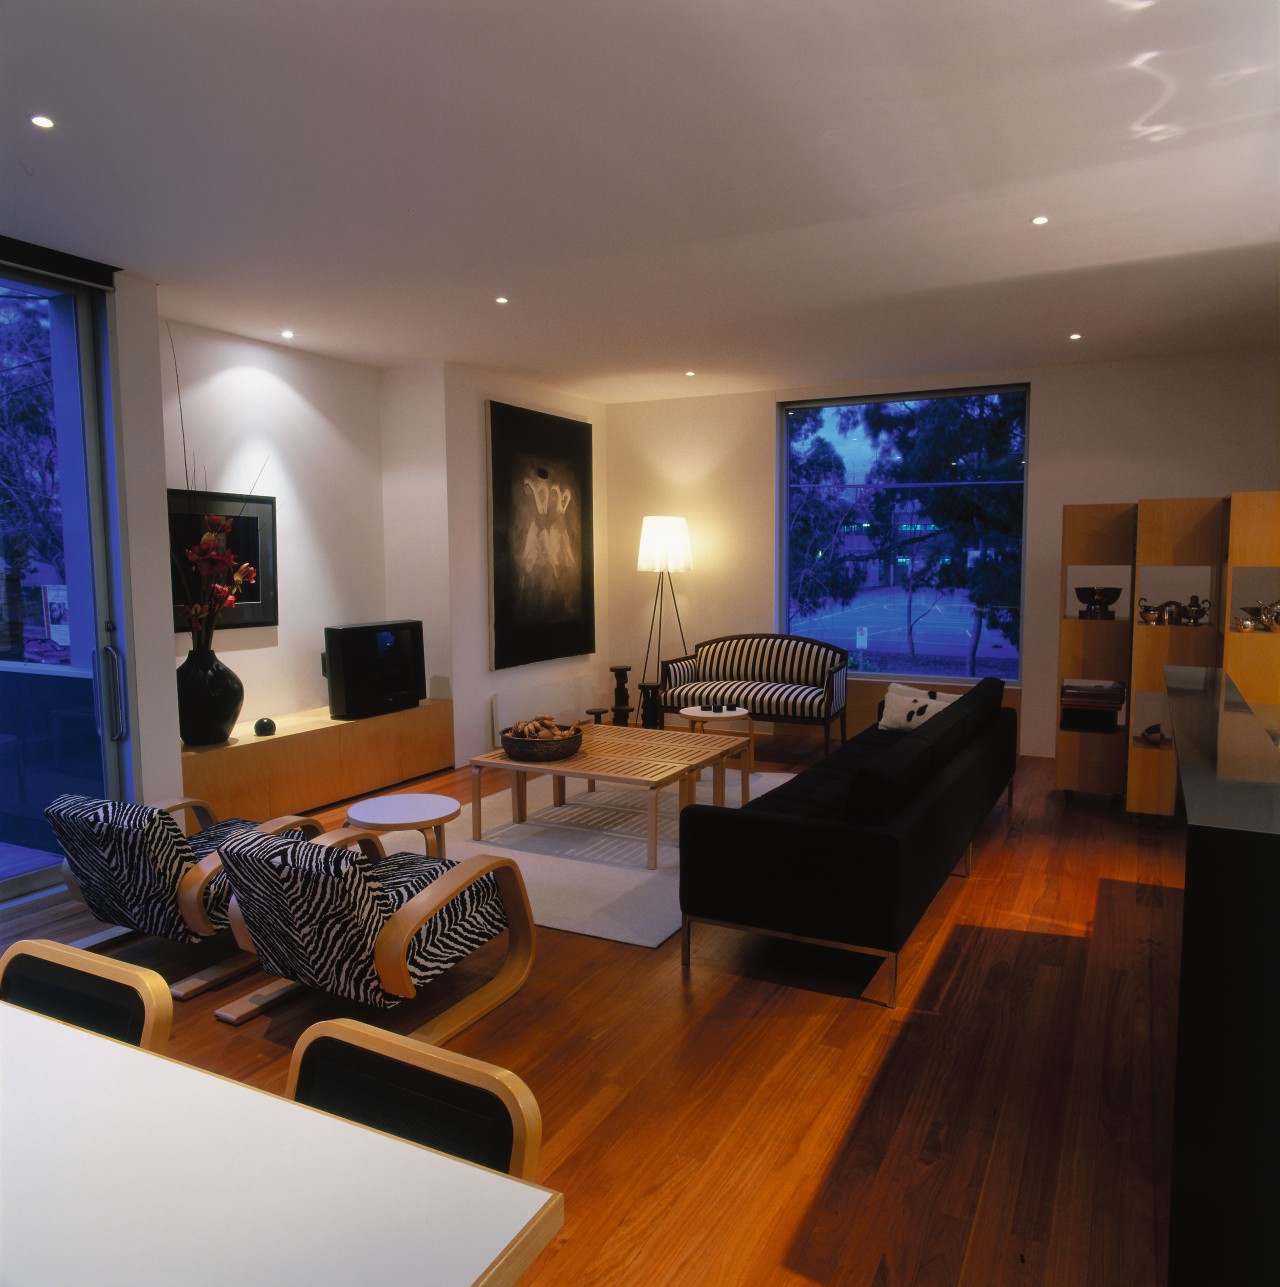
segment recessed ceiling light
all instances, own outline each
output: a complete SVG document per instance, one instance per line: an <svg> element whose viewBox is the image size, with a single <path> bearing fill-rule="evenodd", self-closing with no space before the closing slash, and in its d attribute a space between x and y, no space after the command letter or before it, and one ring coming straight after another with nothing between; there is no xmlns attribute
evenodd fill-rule
<svg viewBox="0 0 1280 1287"><path fill-rule="evenodd" d="M504 296L496 297L495 302L500 305L504 305L508 303L509 299Z"/></svg>
<svg viewBox="0 0 1280 1287"><path fill-rule="evenodd" d="M54 127L54 121L46 115L35 115L30 118L32 124L40 128L49 129Z"/></svg>
<svg viewBox="0 0 1280 1287"><path fill-rule="evenodd" d="M687 370L685 373L686 377L693 377L697 374L691 370Z"/></svg>
<svg viewBox="0 0 1280 1287"><path fill-rule="evenodd" d="M1073 333L1068 336L1071 341L1078 341L1082 339L1082 335L1079 333Z"/></svg>
<svg viewBox="0 0 1280 1287"><path fill-rule="evenodd" d="M289 329L286 329L281 331L282 338L290 339L294 338L295 332Z"/></svg>
<svg viewBox="0 0 1280 1287"><path fill-rule="evenodd" d="M1033 225L1041 226L1046 224L1050 221L1047 215L1039 215L1032 218L1030 221Z"/></svg>

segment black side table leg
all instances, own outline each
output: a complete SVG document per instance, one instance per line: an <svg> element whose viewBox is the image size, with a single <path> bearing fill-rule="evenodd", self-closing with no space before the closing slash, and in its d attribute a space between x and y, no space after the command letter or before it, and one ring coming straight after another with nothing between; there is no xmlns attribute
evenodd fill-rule
<svg viewBox="0 0 1280 1287"><path fill-rule="evenodd" d="M641 695L641 723L643 727L653 729L661 729L663 725L663 714L660 703L659 695L661 685L656 682L642 682L638 685Z"/></svg>

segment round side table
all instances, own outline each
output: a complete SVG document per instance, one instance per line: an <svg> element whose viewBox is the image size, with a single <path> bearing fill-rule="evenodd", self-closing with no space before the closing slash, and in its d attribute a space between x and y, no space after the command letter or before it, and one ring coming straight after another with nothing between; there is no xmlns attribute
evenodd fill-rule
<svg viewBox="0 0 1280 1287"><path fill-rule="evenodd" d="M704 732L710 724L728 720L744 720L746 724L747 747L745 754L748 773L754 773L754 725L750 712L744 707L725 708L719 711L704 709L700 706L692 706L679 709L679 714L689 721L691 732Z"/></svg>
<svg viewBox="0 0 1280 1287"><path fill-rule="evenodd" d="M368 798L349 806L346 824L376 832L415 830L423 832L427 855L445 858L445 824L460 815L461 805L456 799L442 795L415 793L402 793ZM432 855L431 838L434 834L436 852Z"/></svg>

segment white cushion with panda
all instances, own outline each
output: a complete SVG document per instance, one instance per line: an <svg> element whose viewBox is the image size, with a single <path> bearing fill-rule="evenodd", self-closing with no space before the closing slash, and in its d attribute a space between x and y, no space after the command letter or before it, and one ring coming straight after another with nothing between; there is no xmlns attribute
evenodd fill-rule
<svg viewBox="0 0 1280 1287"><path fill-rule="evenodd" d="M878 727L886 730L905 731L918 726L955 700L962 694L923 689L892 682L886 691L883 711Z"/></svg>

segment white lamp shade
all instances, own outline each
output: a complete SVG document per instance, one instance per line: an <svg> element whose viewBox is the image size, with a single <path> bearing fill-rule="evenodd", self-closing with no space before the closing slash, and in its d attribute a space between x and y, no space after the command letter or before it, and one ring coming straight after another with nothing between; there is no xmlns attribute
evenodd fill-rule
<svg viewBox="0 0 1280 1287"><path fill-rule="evenodd" d="M692 569L691 549L686 518L669 516L644 516L642 524L637 570L649 572L684 572Z"/></svg>

